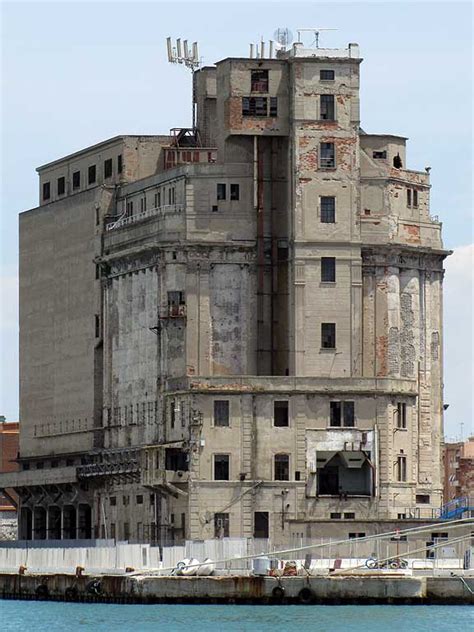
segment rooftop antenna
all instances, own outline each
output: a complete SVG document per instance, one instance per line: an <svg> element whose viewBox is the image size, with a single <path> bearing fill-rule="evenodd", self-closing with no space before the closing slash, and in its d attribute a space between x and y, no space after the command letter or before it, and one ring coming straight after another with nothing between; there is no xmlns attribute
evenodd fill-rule
<svg viewBox="0 0 474 632"><path fill-rule="evenodd" d="M319 48L319 38L320 32L325 31L335 31L339 29L329 28L314 27L312 28L301 28L297 29L298 37L298 42L301 43L301 33L308 32L312 33L314 38L311 43L311 47Z"/></svg>
<svg viewBox="0 0 474 632"><path fill-rule="evenodd" d="M291 31L286 27L280 27L275 30L274 34L274 38L275 42L279 45L278 48L285 51L287 47L292 43L293 39L293 35Z"/></svg>
<svg viewBox="0 0 474 632"><path fill-rule="evenodd" d="M199 68L200 64L198 49L198 43L194 42L190 48L188 44L188 40L184 40L181 43L181 38L177 38L174 46L171 37L167 37L167 53L169 62L175 64L182 64L186 67L191 70L192 76L192 127L194 132L195 126L195 90L194 73Z"/></svg>

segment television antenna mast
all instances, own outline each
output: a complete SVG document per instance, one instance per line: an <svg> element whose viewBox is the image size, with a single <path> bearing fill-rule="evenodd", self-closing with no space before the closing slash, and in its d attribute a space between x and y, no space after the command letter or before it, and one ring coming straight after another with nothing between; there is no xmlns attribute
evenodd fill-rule
<svg viewBox="0 0 474 632"><path fill-rule="evenodd" d="M191 70L192 78L192 128L195 129L195 90L194 73L199 68L200 64L197 42L193 42L190 48L187 40L181 41L181 38L177 38L175 44L172 41L172 37L167 37L167 46L168 62L175 64L182 64L187 68Z"/></svg>
<svg viewBox="0 0 474 632"><path fill-rule="evenodd" d="M312 28L301 28L297 29L298 37L298 42L301 43L301 33L308 32L313 34L313 39L311 43L311 47L313 44L315 48L319 48L319 38L320 32L325 31L335 31L339 29L329 28L314 27Z"/></svg>
<svg viewBox="0 0 474 632"><path fill-rule="evenodd" d="M293 35L289 28L285 27L280 27L275 30L274 35L274 39L280 46L282 50L286 50L287 47L292 43L293 39Z"/></svg>

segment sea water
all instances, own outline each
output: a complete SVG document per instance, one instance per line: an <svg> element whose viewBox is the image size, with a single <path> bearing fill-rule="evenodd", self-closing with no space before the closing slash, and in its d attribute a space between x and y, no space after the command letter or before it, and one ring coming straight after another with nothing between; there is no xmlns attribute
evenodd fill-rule
<svg viewBox="0 0 474 632"><path fill-rule="evenodd" d="M86 604L8 600L0 602L0 631L5 632L67 632L72 630L82 632L149 632L218 632L222 631L237 632L312 632L466 632L474 631L474 609L470 606L392 606L388 605L360 606L285 606L211 605L132 605Z"/></svg>

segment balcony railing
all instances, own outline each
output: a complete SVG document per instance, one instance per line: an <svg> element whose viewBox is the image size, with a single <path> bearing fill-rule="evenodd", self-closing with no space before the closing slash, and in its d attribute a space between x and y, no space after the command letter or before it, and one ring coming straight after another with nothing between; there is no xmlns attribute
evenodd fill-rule
<svg viewBox="0 0 474 632"><path fill-rule="evenodd" d="M122 216L117 220L109 223L106 227L106 231L115 230L133 224L138 223L155 216L162 217L183 213L185 210L185 204L173 204L171 205L166 205L149 209L140 213L127 216L126 215Z"/></svg>

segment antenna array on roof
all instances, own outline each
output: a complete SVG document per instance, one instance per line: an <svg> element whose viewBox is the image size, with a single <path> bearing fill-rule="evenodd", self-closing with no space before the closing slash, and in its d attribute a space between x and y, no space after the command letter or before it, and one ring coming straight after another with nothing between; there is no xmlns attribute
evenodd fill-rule
<svg viewBox="0 0 474 632"><path fill-rule="evenodd" d="M198 50L198 43L194 41L190 50L187 39L182 42L180 38L176 38L176 44L174 47L170 36L167 40L168 61L171 63L176 63L183 64L193 71L197 69L200 64Z"/></svg>

